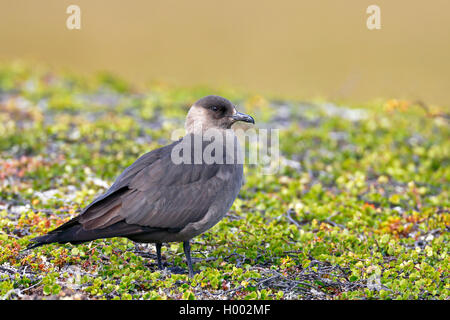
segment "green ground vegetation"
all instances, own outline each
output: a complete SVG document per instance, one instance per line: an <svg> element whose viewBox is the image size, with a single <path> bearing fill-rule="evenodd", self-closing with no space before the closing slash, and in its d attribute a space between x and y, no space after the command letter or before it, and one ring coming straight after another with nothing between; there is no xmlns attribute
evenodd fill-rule
<svg viewBox="0 0 450 320"><path fill-rule="evenodd" d="M449 163L450 141L448 117L445 108L398 100L380 100L362 104L324 101L291 101L227 89L181 88L155 82L139 92L130 84L107 73L90 76L81 76L33 68L26 64L15 63L0 65L0 299L58 298L79 299L449 299ZM192 253L197 273L192 279L188 279L182 244L170 243L163 247L164 270L158 270L154 245L138 244L124 238L101 239L80 245L49 245L23 252L30 239L53 229L77 214L98 195L105 191L118 175L140 155L170 142L172 130L182 128L187 109L196 99L212 93L225 96L254 117L258 128L280 128L281 168L273 175L263 175L255 165L245 167L245 184L230 211L215 227L192 240Z"/></svg>

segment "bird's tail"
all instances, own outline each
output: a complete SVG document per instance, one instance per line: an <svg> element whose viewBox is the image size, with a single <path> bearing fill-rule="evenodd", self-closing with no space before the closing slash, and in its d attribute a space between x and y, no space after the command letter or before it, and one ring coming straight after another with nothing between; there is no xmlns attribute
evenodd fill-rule
<svg viewBox="0 0 450 320"><path fill-rule="evenodd" d="M33 249L42 245L53 243L58 243L62 244L65 243L78 244L101 238L122 237L126 237L158 230L154 228L128 224L123 221L118 222L102 229L98 229L86 230L77 220L73 219L47 234L31 239L31 243L25 250Z"/></svg>
<svg viewBox="0 0 450 320"><path fill-rule="evenodd" d="M43 245L52 243L57 242L61 242L57 240L57 234L48 234L42 236L36 237L30 240L31 242L23 251L24 251L36 248Z"/></svg>
<svg viewBox="0 0 450 320"><path fill-rule="evenodd" d="M25 249L20 252L36 248L43 245L57 242L62 243L70 242L70 235L73 234L74 228L81 227L76 218L67 222L55 229L44 235L36 237L30 240L31 242Z"/></svg>
<svg viewBox="0 0 450 320"><path fill-rule="evenodd" d="M20 252L24 252L28 250L33 249L40 246L44 245L46 243L34 242L30 244L24 249L20 250ZM32 240L34 240L33 238Z"/></svg>

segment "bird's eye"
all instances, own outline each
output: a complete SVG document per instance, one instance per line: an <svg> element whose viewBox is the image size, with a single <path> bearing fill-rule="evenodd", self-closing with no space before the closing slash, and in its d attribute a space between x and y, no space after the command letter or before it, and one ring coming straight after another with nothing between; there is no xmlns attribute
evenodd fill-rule
<svg viewBox="0 0 450 320"><path fill-rule="evenodd" d="M217 111L220 109L216 106L213 106L209 108L211 109L211 110L216 112Z"/></svg>

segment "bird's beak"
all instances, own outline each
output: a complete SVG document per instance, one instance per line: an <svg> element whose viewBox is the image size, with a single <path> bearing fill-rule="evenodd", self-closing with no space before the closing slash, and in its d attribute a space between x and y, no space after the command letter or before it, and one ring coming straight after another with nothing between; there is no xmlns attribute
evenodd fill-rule
<svg viewBox="0 0 450 320"><path fill-rule="evenodd" d="M235 121L233 122L241 121L249 123L255 124L254 118L246 114L240 112L236 112L231 118Z"/></svg>

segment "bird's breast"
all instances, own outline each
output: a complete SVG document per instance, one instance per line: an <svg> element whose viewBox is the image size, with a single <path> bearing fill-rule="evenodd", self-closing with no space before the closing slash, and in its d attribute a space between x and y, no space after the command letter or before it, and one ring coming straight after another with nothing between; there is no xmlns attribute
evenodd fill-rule
<svg viewBox="0 0 450 320"><path fill-rule="evenodd" d="M179 234L187 239L189 239L196 236L208 230L220 221L226 214L232 205L238 194L242 185L243 173L243 168L242 164L236 164L232 173L229 178L223 181L223 185L220 192L212 203L204 217L199 221L188 224Z"/></svg>

